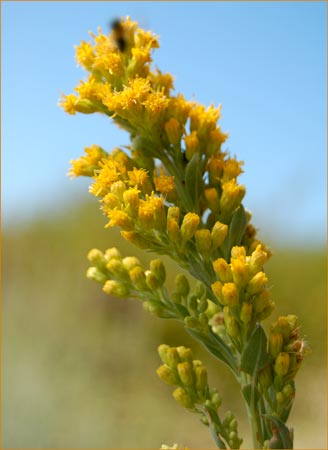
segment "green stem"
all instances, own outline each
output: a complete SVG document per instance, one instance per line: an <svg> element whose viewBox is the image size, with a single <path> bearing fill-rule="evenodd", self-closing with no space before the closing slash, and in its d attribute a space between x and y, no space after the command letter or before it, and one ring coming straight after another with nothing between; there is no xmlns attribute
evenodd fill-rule
<svg viewBox="0 0 328 450"><path fill-rule="evenodd" d="M260 412L258 408L254 398L252 398L249 404L245 399L247 414L251 431L253 447L251 448L257 449L262 448L262 444L261 444L263 440L262 435L262 429L261 425ZM241 384L242 388L251 383L255 381L251 379L251 377L246 374L242 372L241 375Z"/></svg>

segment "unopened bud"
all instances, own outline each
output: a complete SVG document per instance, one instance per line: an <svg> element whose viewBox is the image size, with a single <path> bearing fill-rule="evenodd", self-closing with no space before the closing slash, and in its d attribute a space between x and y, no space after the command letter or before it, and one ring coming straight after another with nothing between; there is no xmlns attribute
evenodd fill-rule
<svg viewBox="0 0 328 450"><path fill-rule="evenodd" d="M173 396L177 402L181 404L184 408L191 409L194 407L194 403L191 397L183 388L179 387L173 392Z"/></svg>
<svg viewBox="0 0 328 450"><path fill-rule="evenodd" d="M268 389L271 385L273 381L273 378L271 365L266 365L258 374L258 378L259 382L264 389Z"/></svg>
<svg viewBox="0 0 328 450"><path fill-rule="evenodd" d="M176 292L180 294L184 297L188 297L187 296L190 290L190 286L188 281L185 275L181 274L178 274L175 279L175 288Z"/></svg>
<svg viewBox="0 0 328 450"><path fill-rule="evenodd" d="M251 321L252 317L253 308L252 304L244 302L243 301L242 306L240 312L240 320L246 325Z"/></svg>
<svg viewBox="0 0 328 450"><path fill-rule="evenodd" d="M138 215L139 197L139 190L135 188L131 188L129 189L124 191L123 194L123 198L126 209L126 210L130 216L135 217Z"/></svg>
<svg viewBox="0 0 328 450"><path fill-rule="evenodd" d="M267 283L268 279L265 273L263 272L258 272L258 273L254 275L252 279L249 282L247 287L247 291L250 295L254 295L259 293L264 287Z"/></svg>
<svg viewBox="0 0 328 450"><path fill-rule="evenodd" d="M236 259L237 258L232 258L231 261L231 270L233 278L234 283L239 287L244 287L247 285L248 281L248 272L247 267L244 260L240 258Z"/></svg>
<svg viewBox="0 0 328 450"><path fill-rule="evenodd" d="M161 287L162 285L162 284L158 279L153 272L149 271L147 271L145 272L146 278L146 283L149 289L151 290L155 290Z"/></svg>
<svg viewBox="0 0 328 450"><path fill-rule="evenodd" d="M116 247L114 247L106 250L105 255L106 260L108 261L112 259L116 259L121 260L122 258L122 257L119 251Z"/></svg>
<svg viewBox="0 0 328 450"><path fill-rule="evenodd" d="M195 239L197 248L199 252L205 254L205 255L210 253L212 245L211 236L211 232L207 229L200 229L202 230L197 230L195 233Z"/></svg>
<svg viewBox="0 0 328 450"><path fill-rule="evenodd" d="M110 192L116 196L121 201L123 201L123 195L126 190L126 186L124 182L122 181L117 181L111 184Z"/></svg>
<svg viewBox="0 0 328 450"><path fill-rule="evenodd" d="M176 349L182 362L187 362L192 363L193 357L191 349L183 346L180 346L176 348Z"/></svg>
<svg viewBox="0 0 328 450"><path fill-rule="evenodd" d="M106 265L107 270L113 275L118 278L125 279L125 280L129 279L129 276L127 271L123 265L122 261L118 259L110 259Z"/></svg>
<svg viewBox="0 0 328 450"><path fill-rule="evenodd" d="M180 361L179 355L176 348L168 346L168 345L163 344L158 347L158 353L164 364L168 365L171 369L176 369L178 364Z"/></svg>
<svg viewBox="0 0 328 450"><path fill-rule="evenodd" d="M107 276L96 267L89 267L86 274L87 278L90 279L94 280L102 284L103 284L106 282L107 278Z"/></svg>
<svg viewBox="0 0 328 450"><path fill-rule="evenodd" d="M182 362L177 365L178 374L182 382L185 386L192 386L194 383L194 375L193 373L191 364L188 362Z"/></svg>
<svg viewBox="0 0 328 450"><path fill-rule="evenodd" d="M190 135L185 136L184 138L186 149L186 150L185 154L188 161L190 161L193 155L197 152L199 152L199 140L196 131L192 131Z"/></svg>
<svg viewBox="0 0 328 450"><path fill-rule="evenodd" d="M274 370L275 368L275 373L280 376L284 376L288 373L290 362L290 358L288 353L284 352L280 352L277 356L275 361Z"/></svg>
<svg viewBox="0 0 328 450"><path fill-rule="evenodd" d="M121 234L125 240L126 239L129 242L137 246L138 248L143 249L148 249L149 247L149 240L148 240L144 237L143 237L141 233L134 231L121 231Z"/></svg>
<svg viewBox="0 0 328 450"><path fill-rule="evenodd" d="M182 240L185 242L189 241L194 235L197 228L200 222L200 219L198 215L194 213L189 212L184 216L180 230Z"/></svg>
<svg viewBox="0 0 328 450"><path fill-rule="evenodd" d="M170 368L166 365L162 365L156 371L158 376L165 382L171 386L175 386L179 385L180 380L176 372Z"/></svg>
<svg viewBox="0 0 328 450"><path fill-rule="evenodd" d="M126 285L122 283L115 280L107 280L103 287L103 291L108 295L119 297L126 297L129 293L129 291Z"/></svg>
<svg viewBox="0 0 328 450"><path fill-rule="evenodd" d="M172 318L172 316L165 308L160 302L154 301L144 301L142 305L144 310L149 313L155 316L155 317L164 318Z"/></svg>
<svg viewBox="0 0 328 450"><path fill-rule="evenodd" d="M233 283L224 283L223 287L222 288L222 295L224 299L224 303L230 307L231 308L235 308L239 303L239 292L237 286Z"/></svg>
<svg viewBox="0 0 328 450"><path fill-rule="evenodd" d="M140 268L141 264L138 258L134 256L129 256L124 258L123 257L122 263L124 267L127 271L129 271L134 268L139 266Z"/></svg>
<svg viewBox="0 0 328 450"><path fill-rule="evenodd" d="M230 337L234 339L239 337L240 335L240 328L237 321L231 314L228 306L224 306L224 320L227 331Z"/></svg>
<svg viewBox="0 0 328 450"><path fill-rule="evenodd" d="M152 260L150 263L150 269L153 274L154 274L161 284L162 284L165 282L166 274L165 267L161 259L155 259L157 260Z"/></svg>
<svg viewBox="0 0 328 450"><path fill-rule="evenodd" d="M253 252L249 260L249 269L251 274L253 275L261 271L262 271L263 266L267 260L269 258L268 257L267 253L263 250L262 245L257 245L256 249Z"/></svg>
<svg viewBox="0 0 328 450"><path fill-rule="evenodd" d="M220 202L217 190L216 188L208 188L206 189L205 189L204 193L209 209L214 213L218 213L219 211L220 206Z"/></svg>
<svg viewBox="0 0 328 450"><path fill-rule="evenodd" d="M106 261L103 252L97 249L94 249L90 250L87 257L88 259L91 263L92 264L98 267L102 267L105 265Z"/></svg>
<svg viewBox="0 0 328 450"><path fill-rule="evenodd" d="M232 281L232 275L230 265L222 258L217 258L213 263L213 267L219 279L224 283Z"/></svg>
<svg viewBox="0 0 328 450"><path fill-rule="evenodd" d="M260 293L255 296L252 301L255 313L260 313L270 304L271 296L271 292L267 289L262 289Z"/></svg>
<svg viewBox="0 0 328 450"><path fill-rule="evenodd" d="M201 390L203 390L207 385L207 371L205 367L206 366L199 366L194 369L196 381L196 389Z"/></svg>
<svg viewBox="0 0 328 450"><path fill-rule="evenodd" d="M282 337L281 333L271 331L269 335L269 352L272 358L275 359L280 352L282 351L283 345L283 337Z"/></svg>
<svg viewBox="0 0 328 450"><path fill-rule="evenodd" d="M164 124L164 126L169 142L173 145L178 145L180 142L182 135L182 128L180 124L176 119L172 117Z"/></svg>
<svg viewBox="0 0 328 450"><path fill-rule="evenodd" d="M129 271L129 274L131 282L136 289L141 291L148 290L148 287L146 281L146 277L144 272L141 267L137 265Z"/></svg>
<svg viewBox="0 0 328 450"><path fill-rule="evenodd" d="M213 248L217 248L221 246L225 240L227 236L228 232L228 226L218 221L214 224L214 225L211 231L211 236Z"/></svg>
<svg viewBox="0 0 328 450"><path fill-rule="evenodd" d="M226 305L225 300L222 293L222 289L223 285L220 281L217 281L210 285L215 296L222 305Z"/></svg>
<svg viewBox="0 0 328 450"><path fill-rule="evenodd" d="M175 220L170 218L171 219L167 219L167 230L168 236L171 242L178 244L180 241L180 229L178 224Z"/></svg>
<svg viewBox="0 0 328 450"><path fill-rule="evenodd" d="M220 200L220 208L223 213L230 213L239 206L244 196L246 191L244 185L237 185L236 181L237 180L233 179L222 184L222 194Z"/></svg>

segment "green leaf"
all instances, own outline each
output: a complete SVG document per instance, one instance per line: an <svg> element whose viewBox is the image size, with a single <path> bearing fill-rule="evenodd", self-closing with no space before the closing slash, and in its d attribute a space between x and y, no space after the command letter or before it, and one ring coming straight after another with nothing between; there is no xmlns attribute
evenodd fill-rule
<svg viewBox="0 0 328 450"><path fill-rule="evenodd" d="M259 400L261 396L260 392L258 390L254 384L249 384L245 386L244 386L242 390L242 393L245 400L249 406L254 405L256 405Z"/></svg>
<svg viewBox="0 0 328 450"><path fill-rule="evenodd" d="M209 337L196 330L188 327L185 328L191 336L198 341L214 356L221 361L228 365L230 369L231 369L235 376L238 376L238 370L237 365L235 359L230 350L228 346L217 336L215 336L215 341Z"/></svg>
<svg viewBox="0 0 328 450"><path fill-rule="evenodd" d="M200 166L200 157L199 153L195 153L191 159L188 163L186 167L185 173L185 177L186 189L190 195L193 205L197 206L198 205L203 183L202 174Z"/></svg>
<svg viewBox="0 0 328 450"><path fill-rule="evenodd" d="M273 436L269 442L269 448L278 448L274 445L281 444L279 448L288 449L293 449L293 441L292 434L288 428L281 420L274 416L266 414L264 414L263 417L266 421L270 423L273 434Z"/></svg>
<svg viewBox="0 0 328 450"><path fill-rule="evenodd" d="M185 306L181 304L175 303L174 306L174 308L178 311L179 315L183 317L183 318L188 316L189 314L189 312Z"/></svg>
<svg viewBox="0 0 328 450"><path fill-rule="evenodd" d="M240 366L240 370L241 370L255 377L259 370L261 370L269 361L269 356L267 352L267 338L263 329L259 324L257 326L251 335L242 353L241 357Z"/></svg>
<svg viewBox="0 0 328 450"><path fill-rule="evenodd" d="M247 218L245 210L243 206L244 205L240 205L233 214L229 227L228 237L225 241L223 248L224 253L226 260L230 259L231 248L240 244L245 233L247 224Z"/></svg>

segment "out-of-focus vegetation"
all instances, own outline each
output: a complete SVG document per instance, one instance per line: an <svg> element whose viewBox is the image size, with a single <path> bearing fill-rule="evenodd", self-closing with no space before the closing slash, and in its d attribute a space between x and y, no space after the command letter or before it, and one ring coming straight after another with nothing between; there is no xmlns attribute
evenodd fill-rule
<svg viewBox="0 0 328 450"><path fill-rule="evenodd" d="M240 436L248 435L248 427L238 388L228 370L215 361L174 322L155 318L145 313L137 300L110 299L102 293L101 286L86 279L85 272L88 266L87 253L93 246L102 249L117 246L124 255L137 255L145 265L153 256L138 251L122 239L117 231L104 229L105 220L97 211L97 205L93 202L54 218L39 220L28 226L5 229L3 235L3 268L2 421L3 447L26 448L70 448L159 448L161 443L177 442L193 448L214 448L213 443L208 431L193 414L185 413L171 396L171 389L158 379L155 372L160 363L156 350L159 343L192 346L194 355L208 366L210 384L219 388L223 398L222 411L228 403L240 421ZM296 401L289 422L295 429L295 448L326 448L326 385L325 381L326 359L326 273L325 250L295 249L274 249L274 255L267 267L277 306L273 317L265 322L267 326L281 314L296 313L299 317L303 332L311 343L312 350L296 379L297 387ZM173 280L177 267L166 259L169 282ZM249 447L251 442L246 439L243 447Z"/></svg>

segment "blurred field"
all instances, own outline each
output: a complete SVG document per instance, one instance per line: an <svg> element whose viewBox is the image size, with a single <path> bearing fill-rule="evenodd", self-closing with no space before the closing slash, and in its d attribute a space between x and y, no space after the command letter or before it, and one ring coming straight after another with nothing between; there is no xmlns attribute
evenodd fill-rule
<svg viewBox="0 0 328 450"><path fill-rule="evenodd" d="M210 384L219 388L223 397L222 410L233 409L240 421L240 435L247 435L247 426L238 388L227 369L216 365L211 357L192 341L178 324L155 318L145 313L137 301L110 299L103 294L99 285L85 279L85 272L88 266L86 254L93 246L103 249L117 245L124 255L137 254L134 248L121 239L117 231L103 229L104 221L97 209L97 204L92 202L66 212L59 216L37 221L29 226L3 230L3 287L2 310L3 315L2 376L2 447L11 448L159 448L161 444L177 442L193 448L214 448L213 443L207 429L199 422L197 417L183 410L171 397L172 390L157 378L155 371L159 364L156 348L161 343L192 346L195 356L208 364ZM295 428L295 448L326 448L326 272L325 251L298 249L275 249L273 258L267 267L277 305L273 320L280 314L297 313L313 351L306 360L297 378L297 396L289 424ZM168 279L172 279L177 269L170 263ZM150 260L152 255L138 254L144 263ZM243 448L251 447L246 438Z"/></svg>

